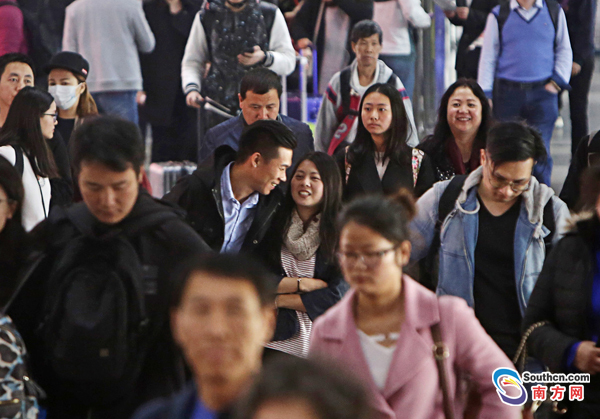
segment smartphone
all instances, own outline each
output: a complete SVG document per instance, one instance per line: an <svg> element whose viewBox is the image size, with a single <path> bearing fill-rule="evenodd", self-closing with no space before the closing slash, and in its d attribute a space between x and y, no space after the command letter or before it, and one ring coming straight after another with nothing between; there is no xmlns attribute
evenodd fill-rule
<svg viewBox="0 0 600 419"><path fill-rule="evenodd" d="M253 47L248 47L244 48L244 49L242 53L245 54L250 54L254 52L254 47L252 46Z"/></svg>

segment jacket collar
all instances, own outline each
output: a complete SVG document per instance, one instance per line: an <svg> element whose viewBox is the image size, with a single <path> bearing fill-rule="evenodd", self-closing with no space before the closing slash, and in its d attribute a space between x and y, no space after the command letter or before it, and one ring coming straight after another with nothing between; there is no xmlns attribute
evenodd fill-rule
<svg viewBox="0 0 600 419"><path fill-rule="evenodd" d="M402 276L402 293L404 298L405 318L403 325L409 326L415 329L419 329L430 326L440 321L439 311L437 305L437 297L428 290L406 275ZM323 331L323 336L327 338L339 340L344 340L348 332L351 328L356 329L353 312L354 300L356 296L356 291L352 288L340 302L340 310L337 317L330 319L332 326Z"/></svg>
<svg viewBox="0 0 600 419"><path fill-rule="evenodd" d="M548 201L555 195L553 190L545 184L539 183L537 179L532 176L530 182L530 188L521 194L522 200L522 204L525 208L528 221L532 224L541 226L543 219L543 210ZM474 213L479 211L479 203L476 196L477 188L482 181L483 173L483 166L480 166L467 177L457 201L457 206L460 211L467 213Z"/></svg>
<svg viewBox="0 0 600 419"><path fill-rule="evenodd" d="M378 389L372 377L367 361L361 348L361 344L353 314L353 307L356 294L354 290L349 291L341 302L336 316L329 318L328 326L320 333L324 339L338 340L341 344L337 353L340 359L346 360L356 371L359 376L364 377L374 399L374 406L389 417L391 409L387 400L414 377L421 369L424 363L430 362L433 357L431 342L424 338L422 331L429 328L440 321L439 307L436 295L404 274L402 281L402 291L405 309L405 317L389 371L385 386L382 390ZM430 332L426 332L424 336L428 336Z"/></svg>

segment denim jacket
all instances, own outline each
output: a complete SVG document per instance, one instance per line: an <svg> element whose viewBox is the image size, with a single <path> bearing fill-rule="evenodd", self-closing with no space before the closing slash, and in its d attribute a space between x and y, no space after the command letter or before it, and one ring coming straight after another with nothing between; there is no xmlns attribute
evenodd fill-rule
<svg viewBox="0 0 600 419"><path fill-rule="evenodd" d="M477 196L477 188L482 178L482 166L468 176L454 208L442 224L439 257L438 295L452 295L461 297L473 308L474 302L473 292L475 255L478 233L478 213L480 206ZM515 230L514 255L515 282L521 312L524 316L528 301L543 265L546 253L544 239L550 232L543 224L543 208L552 198L556 229L553 239L554 244L563 236L569 214L566 204L556 197L553 190L532 177L530 188L522 193L521 208ZM440 198L450 181L438 182L417 201L417 215L411 223L411 228L413 252L411 258L414 262L426 256L433 239Z"/></svg>

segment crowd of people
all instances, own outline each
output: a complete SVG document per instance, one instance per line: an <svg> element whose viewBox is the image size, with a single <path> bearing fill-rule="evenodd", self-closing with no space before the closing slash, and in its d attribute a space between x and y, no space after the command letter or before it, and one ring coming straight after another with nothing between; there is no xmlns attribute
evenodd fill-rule
<svg viewBox="0 0 600 419"><path fill-rule="evenodd" d="M303 418L526 418L541 417L530 386L497 384L494 371L587 373L592 377L579 398L551 399L553 410L565 418L587 419L600 417L600 322L600 241L600 135L588 132L587 119L573 130L573 160L560 195L549 186L552 163L548 147L558 110L558 93L573 81L571 112L586 105L591 75L585 0L560 5L554 0L473 1L469 7L439 1L451 23L465 26L457 60L458 78L441 97L434 133L419 139L412 108L416 28L428 27L432 20L416 0L315 0L270 2L249 0L76 0L63 5L62 48L40 66L34 41L0 28L0 47L13 48L0 56L0 326L0 418L96 419ZM317 60L322 101L315 128L281 113L282 77L294 72L297 52ZM197 160L199 169L181 178L162 199L152 198L146 171L145 127L151 126L152 160ZM26 2L0 2L0 18L21 19L22 29L33 21ZM205 119L208 128L197 145L196 110L207 104L220 110Z"/></svg>

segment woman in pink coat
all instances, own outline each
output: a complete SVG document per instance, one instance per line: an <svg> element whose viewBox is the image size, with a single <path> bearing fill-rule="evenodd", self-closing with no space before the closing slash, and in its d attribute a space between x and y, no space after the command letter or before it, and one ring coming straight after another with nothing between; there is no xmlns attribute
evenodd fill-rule
<svg viewBox="0 0 600 419"><path fill-rule="evenodd" d="M448 376L450 400L456 417L461 417L463 406L457 371L469 377L481 397L481 406L478 418L511 419L520 417L520 408L502 404L491 377L496 368L515 368L510 361L482 328L473 312L462 299L449 296L438 297L402 272L409 260L411 248L407 223L416 211L410 193L402 190L394 200L377 197L367 197L352 203L342 212L339 259L346 280L352 288L341 301L318 319L314 324L310 351L311 357L315 355L333 357L358 375L371 393L371 402L377 413L376 418L444 419L443 394L432 349L434 344L431 327L438 323L442 339L449 351L445 366ZM512 396L516 396L518 391L505 390Z"/></svg>

